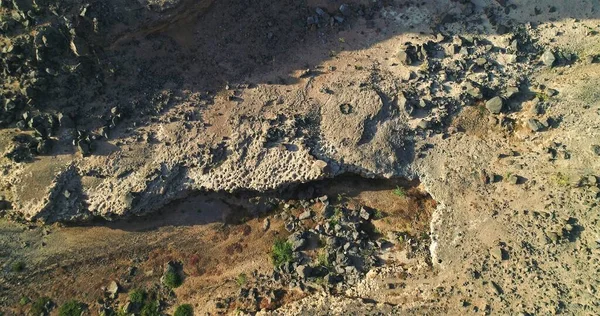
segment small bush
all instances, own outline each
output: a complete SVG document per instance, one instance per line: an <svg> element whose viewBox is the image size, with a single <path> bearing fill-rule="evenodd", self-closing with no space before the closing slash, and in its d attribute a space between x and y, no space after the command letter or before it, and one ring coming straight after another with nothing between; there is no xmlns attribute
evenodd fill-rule
<svg viewBox="0 0 600 316"><path fill-rule="evenodd" d="M33 315L46 315L48 311L47 311L46 307L51 301L51 299L47 297L42 297L33 302L33 303L30 310L30 314Z"/></svg>
<svg viewBox="0 0 600 316"><path fill-rule="evenodd" d="M318 252L317 257L317 261L320 266L327 268L332 268L332 264L329 259L329 255L327 249L322 249Z"/></svg>
<svg viewBox="0 0 600 316"><path fill-rule="evenodd" d="M240 273L237 278L236 281L236 283L240 286L242 286L246 284L247 282L247 275L243 273Z"/></svg>
<svg viewBox="0 0 600 316"><path fill-rule="evenodd" d="M163 284L167 287L171 289L179 287L182 283L182 281L181 277L177 272L173 271L167 271L165 275L164 274L164 279Z"/></svg>
<svg viewBox="0 0 600 316"><path fill-rule="evenodd" d="M30 301L28 297L24 296L19 300L19 305L23 306L28 304Z"/></svg>
<svg viewBox="0 0 600 316"><path fill-rule="evenodd" d="M406 193L405 189L398 186L397 186L395 190L393 191L393 195L394 194L400 197L406 197Z"/></svg>
<svg viewBox="0 0 600 316"><path fill-rule="evenodd" d="M154 301L148 302L142 307L141 312L141 316L160 316L159 308L159 304L155 299Z"/></svg>
<svg viewBox="0 0 600 316"><path fill-rule="evenodd" d="M145 291L140 289L135 289L129 292L129 299L131 303L137 304L141 304L144 302L146 295Z"/></svg>
<svg viewBox="0 0 600 316"><path fill-rule="evenodd" d="M11 270L14 272L21 272L25 269L25 265L24 262L20 261L16 262L11 265Z"/></svg>
<svg viewBox="0 0 600 316"><path fill-rule="evenodd" d="M189 304L185 304L178 306L174 314L174 316L193 316L193 309L191 305Z"/></svg>
<svg viewBox="0 0 600 316"><path fill-rule="evenodd" d="M283 239L277 239L272 247L272 251L271 256L274 266L279 266L285 263L291 262L293 258L293 252L291 243Z"/></svg>
<svg viewBox="0 0 600 316"><path fill-rule="evenodd" d="M82 312L84 311L85 307L83 304L75 300L71 300L62 305L59 309L58 314L60 316L81 316Z"/></svg>

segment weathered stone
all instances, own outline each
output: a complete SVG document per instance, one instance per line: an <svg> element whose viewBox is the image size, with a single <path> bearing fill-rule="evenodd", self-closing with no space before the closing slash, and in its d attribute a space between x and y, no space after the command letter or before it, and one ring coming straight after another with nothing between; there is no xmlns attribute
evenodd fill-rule
<svg viewBox="0 0 600 316"><path fill-rule="evenodd" d="M543 130L545 127L540 121L534 118L530 119L529 119L527 123L529 128L534 132L537 132Z"/></svg>
<svg viewBox="0 0 600 316"><path fill-rule="evenodd" d="M556 57L553 51L551 50L547 50L542 54L541 58L541 62L545 65L549 67L551 67L555 64L556 60Z"/></svg>
<svg viewBox="0 0 600 316"><path fill-rule="evenodd" d="M370 218L370 212L366 209L363 207L361 207L360 212L360 218L361 218L366 221L368 221Z"/></svg>
<svg viewBox="0 0 600 316"><path fill-rule="evenodd" d="M304 211L304 212L300 214L298 218L301 220L306 220L312 217L312 214L310 210L308 210Z"/></svg>
<svg viewBox="0 0 600 316"><path fill-rule="evenodd" d="M306 265L298 265L295 270L300 278L305 279L311 276L312 269L310 266Z"/></svg>
<svg viewBox="0 0 600 316"><path fill-rule="evenodd" d="M307 242L305 238L304 237L302 232L297 232L292 234L288 237L288 241L292 244L292 250L294 251L298 251L302 250L305 246Z"/></svg>
<svg viewBox="0 0 600 316"><path fill-rule="evenodd" d="M495 97L487 101L485 107L493 114L498 114L502 112L504 104L504 102L502 98L498 96Z"/></svg>
<svg viewBox="0 0 600 316"><path fill-rule="evenodd" d="M119 289L120 288L118 283L114 280L110 282L110 283L106 290L109 295L109 296L111 299L115 299L117 296Z"/></svg>
<svg viewBox="0 0 600 316"><path fill-rule="evenodd" d="M270 222L269 218L265 218L263 222L263 226L262 227L263 231L267 231L268 230L270 226Z"/></svg>

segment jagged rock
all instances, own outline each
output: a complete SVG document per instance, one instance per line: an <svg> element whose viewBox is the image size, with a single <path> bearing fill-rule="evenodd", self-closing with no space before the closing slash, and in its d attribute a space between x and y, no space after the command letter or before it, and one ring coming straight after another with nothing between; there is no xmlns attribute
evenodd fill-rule
<svg viewBox="0 0 600 316"><path fill-rule="evenodd" d="M306 265L298 265L295 270L300 278L305 279L311 276L312 269L310 266Z"/></svg>
<svg viewBox="0 0 600 316"><path fill-rule="evenodd" d="M541 58L541 62L548 67L552 67L555 63L556 61L556 57L553 51L549 49L542 54Z"/></svg>
<svg viewBox="0 0 600 316"><path fill-rule="evenodd" d="M300 232L297 232L292 234L288 237L288 241L292 244L292 249L293 251L297 251L302 250L305 246L307 242L305 238L304 237L304 233Z"/></svg>
<svg viewBox="0 0 600 316"><path fill-rule="evenodd" d="M312 212L309 210L308 210L304 211L304 212L300 214L298 218L301 220L306 220L311 218L312 216Z"/></svg>
<svg viewBox="0 0 600 316"><path fill-rule="evenodd" d="M534 118L530 119L529 119L527 123L529 128L534 132L537 132L543 130L545 127L540 121Z"/></svg>
<svg viewBox="0 0 600 316"><path fill-rule="evenodd" d="M368 221L370 218L370 212L366 209L363 207L361 207L360 212L360 216L363 220Z"/></svg>

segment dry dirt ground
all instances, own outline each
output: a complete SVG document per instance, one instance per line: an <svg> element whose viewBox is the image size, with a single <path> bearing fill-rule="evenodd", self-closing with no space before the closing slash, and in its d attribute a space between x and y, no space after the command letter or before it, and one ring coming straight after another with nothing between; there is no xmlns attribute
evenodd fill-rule
<svg viewBox="0 0 600 316"><path fill-rule="evenodd" d="M132 288L145 288L159 297L162 313L171 314L178 304L191 303L196 313L312 314L368 314L599 315L600 220L600 2L596 0L560 1L551 0L299 1L125 1L0 1L1 102L0 123L0 207L5 214L0 231L0 310L7 315L28 313L38 298L48 296L58 307L71 298L87 304L89 314L99 314L104 305L121 311ZM385 239L395 246L375 251L382 261L355 281L329 286L318 278L295 279L297 270L284 274L285 283L275 282L270 254L274 240L327 223L319 197L325 193L337 208L358 212L363 205L383 215L369 220L372 244ZM172 292L159 284L165 264L171 260L182 264L183 285ZM121 285L117 299L106 299L105 288L113 279ZM247 287L260 293L253 306L240 298ZM296 228L287 228L308 209L314 212ZM271 227L263 229L267 217Z"/></svg>

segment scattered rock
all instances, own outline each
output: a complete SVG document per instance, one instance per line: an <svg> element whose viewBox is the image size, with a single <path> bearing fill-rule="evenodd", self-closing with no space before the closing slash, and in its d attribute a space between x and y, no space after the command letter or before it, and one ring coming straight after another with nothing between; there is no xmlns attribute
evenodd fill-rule
<svg viewBox="0 0 600 316"><path fill-rule="evenodd" d="M267 231L270 227L270 222L269 218L265 218L263 222L263 226L262 227L263 231Z"/></svg>

